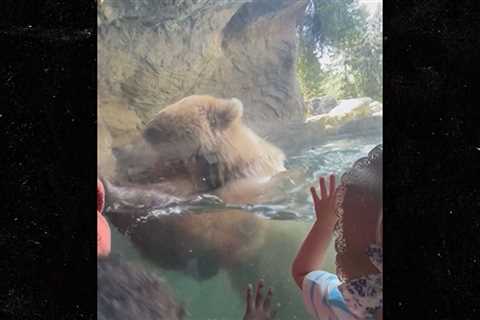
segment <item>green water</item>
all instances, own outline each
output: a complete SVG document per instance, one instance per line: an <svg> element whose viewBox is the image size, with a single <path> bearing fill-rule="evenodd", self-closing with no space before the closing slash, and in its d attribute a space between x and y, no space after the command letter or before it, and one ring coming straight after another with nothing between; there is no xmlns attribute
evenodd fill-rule
<svg viewBox="0 0 480 320"><path fill-rule="evenodd" d="M290 266L302 239L308 230L310 223L303 221L273 221L271 231L267 237L266 244L253 261L245 261L245 264L233 270L223 270L209 280L199 281L183 273L161 270L142 257L126 238L115 230L112 230L113 253L120 253L129 260L141 264L146 268L157 273L168 282L170 286L174 288L177 298L185 304L190 313L188 319L209 320L220 320L241 319L244 311L243 290L249 283L253 283L260 278L264 279L267 285L274 289L274 302L278 310L277 319L310 319L303 307L300 292L294 283L290 275ZM325 269L334 273L334 251L332 245L327 255ZM238 283L237 288L232 282Z"/></svg>
<svg viewBox="0 0 480 320"><path fill-rule="evenodd" d="M199 281L184 273L162 270L143 258L127 239L113 228L112 233L112 251L123 255L126 259L134 261L155 272L165 279L174 290L177 298L185 304L189 312L188 319L203 320L229 320L242 319L244 311L243 291L249 283L253 283L260 278L264 279L267 286L272 287L274 292L274 304L278 310L276 319L312 319L306 312L304 308L301 293L294 283L290 275L291 264L298 248L313 222L313 208L307 189L318 180L318 176L330 173L340 174L357 159L366 155L373 147L382 142L380 137L352 140L339 140L314 149L309 150L300 155L288 159L287 164L288 169L302 169L307 173L305 181L290 191L291 195L281 204L277 203L268 210L268 203L265 207L266 214L261 215L266 218L277 210L287 210L295 212L299 218L294 220L270 220L265 242L254 258L230 270L223 270L209 280ZM332 242L323 269L331 272L335 271L335 255Z"/></svg>

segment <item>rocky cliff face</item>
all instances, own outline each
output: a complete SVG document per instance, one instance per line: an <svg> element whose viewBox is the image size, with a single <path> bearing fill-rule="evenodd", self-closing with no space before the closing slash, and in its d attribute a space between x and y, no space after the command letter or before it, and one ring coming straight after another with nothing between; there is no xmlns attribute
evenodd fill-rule
<svg viewBox="0 0 480 320"><path fill-rule="evenodd" d="M280 127L286 123L303 123L304 105L295 79L296 27L302 18L306 4L305 0L174 0L167 1L145 0L105 0L99 3L98 18L98 67L99 113L113 137L113 145L122 144L163 107L191 94L208 94L221 97L236 97L242 100L245 106L245 122L261 135L268 135L274 127Z"/></svg>

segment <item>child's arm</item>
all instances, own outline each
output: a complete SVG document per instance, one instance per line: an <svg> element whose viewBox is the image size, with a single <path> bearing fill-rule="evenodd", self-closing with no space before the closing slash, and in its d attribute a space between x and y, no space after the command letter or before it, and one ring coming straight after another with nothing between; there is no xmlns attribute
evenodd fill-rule
<svg viewBox="0 0 480 320"><path fill-rule="evenodd" d="M317 194L314 187L311 188L312 197L314 202L316 216L316 220L297 254L292 266L292 275L299 288L302 289L303 280L306 275L312 271L317 269L322 265L325 255L333 234L334 228L337 218L335 214L335 176L331 174L330 179L329 191L328 195L324 177L320 177L320 189L321 199Z"/></svg>

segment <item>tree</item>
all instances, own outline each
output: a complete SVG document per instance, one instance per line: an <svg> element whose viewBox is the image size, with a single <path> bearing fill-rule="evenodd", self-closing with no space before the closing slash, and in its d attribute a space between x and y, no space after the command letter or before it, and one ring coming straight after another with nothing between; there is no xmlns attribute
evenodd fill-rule
<svg viewBox="0 0 480 320"><path fill-rule="evenodd" d="M342 50L345 56L344 64L355 80L356 94L366 96L382 101L383 52L382 43L382 25L383 21L381 7L379 6L373 16L368 20L360 37L356 38L353 42L344 47Z"/></svg>
<svg viewBox="0 0 480 320"><path fill-rule="evenodd" d="M325 94L325 90L319 85L325 80L326 74L322 69L319 61L313 50L308 50L305 46L301 45L299 46L300 52L298 56L297 67L297 75L299 79L300 84L300 88L306 101L316 96L320 96Z"/></svg>
<svg viewBox="0 0 480 320"><path fill-rule="evenodd" d="M337 48L342 46L352 40L358 38L366 21L366 13L362 10L356 0L311 0L307 8L304 23L301 27L300 34L306 49L312 50L317 54L321 56L327 48Z"/></svg>

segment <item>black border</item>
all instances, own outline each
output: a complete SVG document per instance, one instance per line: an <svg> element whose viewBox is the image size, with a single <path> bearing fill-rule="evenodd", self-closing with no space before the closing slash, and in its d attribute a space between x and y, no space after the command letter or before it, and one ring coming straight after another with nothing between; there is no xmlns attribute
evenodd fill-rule
<svg viewBox="0 0 480 320"><path fill-rule="evenodd" d="M480 176L480 149L479 113L476 109L475 82L477 75L474 68L480 46L478 12L474 10L475 1L384 1L384 168L385 298L385 319L475 319L479 312L479 279L475 272L479 265L478 245L480 188L477 180Z"/></svg>
<svg viewBox="0 0 480 320"><path fill-rule="evenodd" d="M0 126L6 141L0 153L3 167L1 171L2 197L2 254L1 317L5 319L96 319L96 234L95 230L96 176L96 5L95 0L83 1L1 1L0 35L1 41L0 77L4 92L1 96Z"/></svg>
<svg viewBox="0 0 480 320"><path fill-rule="evenodd" d="M403 1L384 0L384 70L385 252L385 318L390 319L475 319L479 312L478 281L479 207L480 139L475 66L480 46L478 11L473 10L477 1ZM0 75L5 94L0 95L0 124L7 141L0 153L3 214L1 234L3 258L0 302L2 318L47 318L94 319L96 306L94 193L96 152L96 5L94 1L17 1L1 1L0 37L2 41Z"/></svg>

